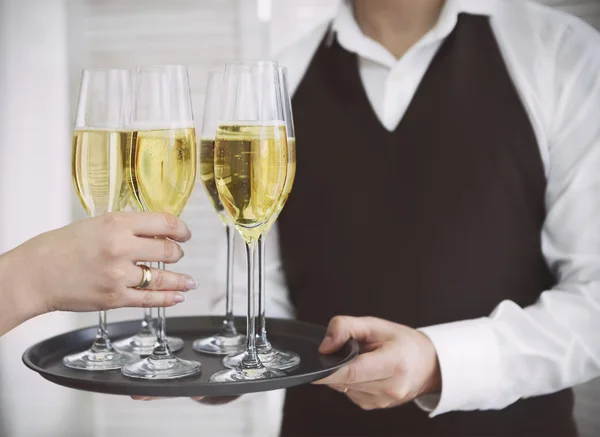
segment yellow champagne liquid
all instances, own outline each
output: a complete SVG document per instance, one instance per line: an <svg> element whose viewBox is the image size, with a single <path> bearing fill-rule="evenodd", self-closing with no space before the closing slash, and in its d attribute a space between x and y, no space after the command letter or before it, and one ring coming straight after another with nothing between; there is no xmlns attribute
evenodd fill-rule
<svg viewBox="0 0 600 437"><path fill-rule="evenodd" d="M283 191L274 213L266 224L263 232L267 233L278 217L286 203L293 186L296 170L296 157L295 138L287 137L288 147L288 154L287 173Z"/></svg>
<svg viewBox="0 0 600 437"><path fill-rule="evenodd" d="M274 213L283 191L287 170L287 145L285 125L219 125L216 136L215 157L215 175L217 188L224 207L236 227L247 243L255 240L261 235L266 224Z"/></svg>
<svg viewBox="0 0 600 437"><path fill-rule="evenodd" d="M72 174L76 192L88 216L95 216L120 210L129 200L130 193L127 178L127 156L131 133L105 130L76 130L73 135L72 166Z"/></svg>
<svg viewBox="0 0 600 437"><path fill-rule="evenodd" d="M200 142L200 157L199 174L203 185L220 219L225 223L226 223L224 208L219 196L219 194L216 186L214 166L214 160L215 138L202 138Z"/></svg>
<svg viewBox="0 0 600 437"><path fill-rule="evenodd" d="M154 212L170 213L179 217L192 191L196 175L196 144L194 128L181 128L179 129L169 129L142 131L134 131L132 135L130 158L131 180L132 192L140 210Z"/></svg>

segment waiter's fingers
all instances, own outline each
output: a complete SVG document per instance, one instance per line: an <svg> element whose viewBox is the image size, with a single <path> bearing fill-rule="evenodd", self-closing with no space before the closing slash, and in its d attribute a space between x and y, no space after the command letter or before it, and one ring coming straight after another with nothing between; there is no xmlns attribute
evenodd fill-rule
<svg viewBox="0 0 600 437"><path fill-rule="evenodd" d="M186 291L198 288L198 283L190 276L173 272L151 268L150 269L150 282L144 288L144 290L158 290L181 291ZM126 285L131 288L135 288L141 284L144 276L145 267L132 265L127 274L127 281Z"/></svg>
<svg viewBox="0 0 600 437"><path fill-rule="evenodd" d="M177 397L164 397L146 396L131 396L131 399L136 400L147 401L162 400L177 399Z"/></svg>
<svg viewBox="0 0 600 437"><path fill-rule="evenodd" d="M411 397L403 384L396 378L388 378L380 380L363 383L353 384L346 387L348 391L359 392L368 394L379 397L383 397L391 399L395 402L404 402ZM339 391L342 386L336 385L334 388Z"/></svg>
<svg viewBox="0 0 600 437"><path fill-rule="evenodd" d="M383 397L379 397L366 393L354 391L349 389L345 394L351 401L365 410L370 410L386 408L394 405L393 400Z"/></svg>
<svg viewBox="0 0 600 437"><path fill-rule="evenodd" d="M384 320L372 317L335 316L330 322L324 339L319 348L319 352L325 354L329 354L339 350L351 337L360 342L378 342L383 341L390 337L393 333L392 324Z"/></svg>
<svg viewBox="0 0 600 437"><path fill-rule="evenodd" d="M136 400L141 400L145 401L156 400L175 399L174 397L162 397L142 396L131 396L131 399ZM200 397L196 396L198 397L192 397L190 398L194 400L197 401L204 399L204 397Z"/></svg>
<svg viewBox="0 0 600 437"><path fill-rule="evenodd" d="M347 386L360 383L385 379L391 377L394 373L395 366L384 351L380 350L360 355L350 363L343 367L333 374L321 380L314 382L314 384L336 385Z"/></svg>

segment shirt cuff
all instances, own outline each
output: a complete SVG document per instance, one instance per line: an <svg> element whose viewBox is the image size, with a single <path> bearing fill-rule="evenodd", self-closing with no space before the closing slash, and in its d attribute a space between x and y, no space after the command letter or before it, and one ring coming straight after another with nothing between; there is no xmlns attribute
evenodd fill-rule
<svg viewBox="0 0 600 437"><path fill-rule="evenodd" d="M423 410L430 412L430 418L447 412L460 410L465 411L492 408L494 399L499 393L501 373L501 367L499 347L492 325L492 320L488 318L475 319L432 326L418 329L429 337L433 343L437 354L441 372L442 386L441 394L431 394L422 396L414 401Z"/></svg>

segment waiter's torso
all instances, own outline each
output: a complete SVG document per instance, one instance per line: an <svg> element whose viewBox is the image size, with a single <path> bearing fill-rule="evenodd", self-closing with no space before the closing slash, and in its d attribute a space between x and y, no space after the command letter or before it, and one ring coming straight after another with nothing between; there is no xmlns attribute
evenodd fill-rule
<svg viewBox="0 0 600 437"><path fill-rule="evenodd" d="M356 55L346 51L334 40L331 46L321 43L293 99L297 144L297 174L292 195L279 219L281 254L287 282L299 319L325 325L334 315L375 316L416 327L486 316L501 300L510 299L523 306L532 304L554 281L542 256L540 236L545 214L544 203L545 177L533 128L504 62L487 17L461 14L454 30L439 49L398 127L391 133L382 126L371 107L359 77ZM413 404L387 410L364 412L342 395L324 387L306 386L287 391L282 435L509 436L574 435L571 391L517 402L503 411L449 413L431 420Z"/></svg>

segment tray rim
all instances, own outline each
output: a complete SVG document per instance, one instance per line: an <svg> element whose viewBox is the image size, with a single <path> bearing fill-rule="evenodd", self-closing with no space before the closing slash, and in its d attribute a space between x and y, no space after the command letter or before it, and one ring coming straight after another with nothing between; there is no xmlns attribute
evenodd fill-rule
<svg viewBox="0 0 600 437"><path fill-rule="evenodd" d="M93 325L61 333L37 342L26 349L22 355L22 360L25 366L37 373L49 382L72 389L90 392L126 396L132 396L137 394L116 393L107 386L105 390L100 383L87 382L69 375L57 375L32 362L32 351L44 343L55 340L61 337L97 328ZM276 380L285 379L279 388L270 388L270 384L265 384L265 380L246 381L242 384L246 386L251 386L252 390L245 391L244 394L285 389L300 385L305 385L313 381L327 377L356 358L359 353L359 345L352 337L344 347L350 347L349 354L333 366L327 369L308 372L283 378L267 380L271 382ZM309 329L327 330L324 326L287 318L267 318L267 322L291 323L303 326ZM133 380L132 388L137 383L142 391L154 388L159 390L164 389L166 381L156 380L148 380L142 381ZM180 316L167 318L168 320L203 319L218 322L222 321L222 316L205 315L197 316ZM231 388L239 386L240 382L227 382L223 383L211 383L220 387ZM108 326L139 322L138 318L111 323ZM236 324L245 321L245 317L236 316ZM296 379L311 379L311 381L298 383ZM81 387L87 383L94 387ZM185 379L173 381L183 382ZM112 383L102 383L108 386ZM208 387L210 383L203 383Z"/></svg>

